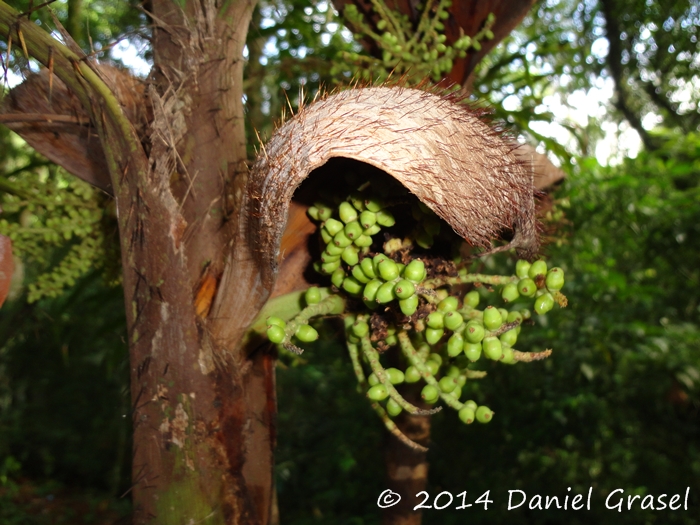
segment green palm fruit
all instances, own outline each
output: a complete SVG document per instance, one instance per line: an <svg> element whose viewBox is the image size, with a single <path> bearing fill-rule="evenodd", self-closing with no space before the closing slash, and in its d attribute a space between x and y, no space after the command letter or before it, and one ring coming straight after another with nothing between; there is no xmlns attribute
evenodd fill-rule
<svg viewBox="0 0 700 525"><path fill-rule="evenodd" d="M353 334L359 337L363 337L369 333L369 326L367 322L357 320L352 326L352 330Z"/></svg>
<svg viewBox="0 0 700 525"><path fill-rule="evenodd" d="M455 388L449 395L453 397L455 400L459 400L462 394L462 388L459 384L458 379L455 379L456 384Z"/></svg>
<svg viewBox="0 0 700 525"><path fill-rule="evenodd" d="M377 223L377 214L371 211L365 210L360 214L359 218L359 222L363 229L366 230L373 226Z"/></svg>
<svg viewBox="0 0 700 525"><path fill-rule="evenodd" d="M336 219L330 218L324 222L324 229L332 236L334 236L344 228L344 224Z"/></svg>
<svg viewBox="0 0 700 525"><path fill-rule="evenodd" d="M353 296L359 296L363 289L362 283L361 283L356 279L353 276L347 277L343 280L342 287L347 293Z"/></svg>
<svg viewBox="0 0 700 525"><path fill-rule="evenodd" d="M480 357L482 352L482 343L473 343L465 342L464 347L464 352L465 356L469 359L469 361L473 362L477 361Z"/></svg>
<svg viewBox="0 0 700 525"><path fill-rule="evenodd" d="M448 329L454 331L463 324L463 317L459 312L455 311L448 311L444 316L444 326Z"/></svg>
<svg viewBox="0 0 700 525"><path fill-rule="evenodd" d="M369 388L367 392L367 396L370 400L377 401L382 401L388 397L388 393L386 387L382 384L378 384Z"/></svg>
<svg viewBox="0 0 700 525"><path fill-rule="evenodd" d="M394 293L398 299L407 299L415 294L415 286L411 282L406 279L403 279L396 283L394 289Z"/></svg>
<svg viewBox="0 0 700 525"><path fill-rule="evenodd" d="M333 236L333 243L337 246L342 247L346 247L352 244L352 240L346 235L344 231L341 230Z"/></svg>
<svg viewBox="0 0 700 525"><path fill-rule="evenodd" d="M442 357L440 354L436 353L431 353L428 357L427 361L434 361L438 363L440 365L442 365L443 361Z"/></svg>
<svg viewBox="0 0 700 525"><path fill-rule="evenodd" d="M481 423L488 423L492 418L494 414L491 409L486 406L479 406L475 413L476 420Z"/></svg>
<svg viewBox="0 0 700 525"><path fill-rule="evenodd" d="M484 327L489 330L497 330L503 323L503 318L501 312L497 309L489 305L483 312L483 319Z"/></svg>
<svg viewBox="0 0 700 525"><path fill-rule="evenodd" d="M432 360L428 360L425 364L427 368L431 375L436 376L440 368L440 364L436 361Z"/></svg>
<svg viewBox="0 0 700 525"><path fill-rule="evenodd" d="M373 279L364 287L363 296L363 301L375 301L377 293L379 289L384 283L377 279Z"/></svg>
<svg viewBox="0 0 700 525"><path fill-rule="evenodd" d="M378 223L364 230L363 233L366 236L371 237L375 235L381 231L381 227Z"/></svg>
<svg viewBox="0 0 700 525"><path fill-rule="evenodd" d="M527 260L522 259L517 261L516 266L516 275L521 279L527 278L528 276L531 265Z"/></svg>
<svg viewBox="0 0 700 525"><path fill-rule="evenodd" d="M398 343L398 339L396 335L388 335L384 340L385 344L389 347L396 346Z"/></svg>
<svg viewBox="0 0 700 525"><path fill-rule="evenodd" d="M345 278L345 272L342 268L338 267L331 275L331 281L333 285L337 288L341 288L343 281Z"/></svg>
<svg viewBox="0 0 700 525"><path fill-rule="evenodd" d="M474 308L479 305L480 297L478 291L472 290L465 295L464 301L464 305L469 307Z"/></svg>
<svg viewBox="0 0 700 525"><path fill-rule="evenodd" d="M530 297L534 296L537 290L536 284L533 279L529 278L523 278L518 282L517 287L520 294L526 297Z"/></svg>
<svg viewBox="0 0 700 525"><path fill-rule="evenodd" d="M284 328L276 325L270 325L267 329L267 336L269 340L273 343L277 344L283 342L285 338L285 332Z"/></svg>
<svg viewBox="0 0 700 525"><path fill-rule="evenodd" d="M553 292L559 291L563 287L564 283L564 271L560 268L556 267L549 270L546 278L545 282L547 289Z"/></svg>
<svg viewBox="0 0 700 525"><path fill-rule="evenodd" d="M505 332L498 337L503 345L514 346L517 341L518 334L516 329L512 329Z"/></svg>
<svg viewBox="0 0 700 525"><path fill-rule="evenodd" d="M295 335L299 341L306 342L312 342L318 339L319 336L317 331L312 327L306 324L303 324L298 326L296 330Z"/></svg>
<svg viewBox="0 0 700 525"><path fill-rule="evenodd" d="M389 380L393 384L400 384L404 382L405 378L405 373L400 370L396 368L389 368L385 371Z"/></svg>
<svg viewBox="0 0 700 525"><path fill-rule="evenodd" d="M464 336L467 341L471 343L479 343L483 340L485 333L484 327L476 321L472 320L467 323L466 328L464 332Z"/></svg>
<svg viewBox="0 0 700 525"><path fill-rule="evenodd" d="M381 261L377 266L380 275L383 280L387 281L392 281L399 276L399 270L397 264L392 260L387 258Z"/></svg>
<svg viewBox="0 0 700 525"><path fill-rule="evenodd" d="M360 212L364 211L365 207L364 206L364 199L361 193L356 192L352 194L351 194L349 198L351 203L355 209L359 211Z"/></svg>
<svg viewBox="0 0 700 525"><path fill-rule="evenodd" d="M518 289L516 283L509 283L503 287L501 294L502 299L506 302L511 302L515 301L519 298L519 294Z"/></svg>
<svg viewBox="0 0 700 525"><path fill-rule="evenodd" d="M418 259L414 259L406 266L404 270L403 275L406 279L415 283L419 283L424 279L426 275L425 267L424 262Z"/></svg>
<svg viewBox="0 0 700 525"><path fill-rule="evenodd" d="M401 406L394 400L390 398L387 402L386 406L386 410L389 416L394 417L398 416L403 410Z"/></svg>
<svg viewBox="0 0 700 525"><path fill-rule="evenodd" d="M340 268L340 257L336 260L331 262L323 263L322 262L321 269L322 273L326 274L327 275L333 274L336 270Z"/></svg>
<svg viewBox="0 0 700 525"><path fill-rule="evenodd" d="M315 203L314 205L318 210L318 220L325 221L329 220L332 216L332 209L329 207L321 203Z"/></svg>
<svg viewBox="0 0 700 525"><path fill-rule="evenodd" d="M368 377L367 381L370 386L374 386L375 385L380 384L380 382L378 378L375 373L371 373Z"/></svg>
<svg viewBox="0 0 700 525"><path fill-rule="evenodd" d="M376 275L379 276L379 272L378 267L379 263L383 261L388 259L388 257L384 254L380 253L380 254L375 255L372 259L373 268Z"/></svg>
<svg viewBox="0 0 700 525"><path fill-rule="evenodd" d="M450 312L457 310L459 304L457 297L449 296L441 301L438 305L438 311L445 312L445 313Z"/></svg>
<svg viewBox="0 0 700 525"><path fill-rule="evenodd" d="M545 293L536 299L534 305L534 311L541 315L548 313L553 307L554 305L553 295L549 293Z"/></svg>
<svg viewBox="0 0 700 525"><path fill-rule="evenodd" d="M414 383L419 381L422 377L419 371L415 366L411 365L406 370L404 374L406 383Z"/></svg>
<svg viewBox="0 0 700 525"><path fill-rule="evenodd" d="M421 392L421 396L423 400L427 403L431 404L436 402L439 398L439 389L432 385L425 385Z"/></svg>
<svg viewBox="0 0 700 525"><path fill-rule="evenodd" d="M334 255L330 254L325 251L323 251L320 258L322 264L338 261L339 261L341 257L340 256L339 254Z"/></svg>
<svg viewBox="0 0 700 525"><path fill-rule="evenodd" d="M394 217L392 213L387 210L381 210L376 213L376 223L380 225L385 227L389 227L394 226L396 222Z"/></svg>
<svg viewBox="0 0 700 525"><path fill-rule="evenodd" d="M512 364L516 363L515 359L514 350L509 346L505 346L504 344L503 349L503 357L501 361L506 364Z"/></svg>
<svg viewBox="0 0 700 525"><path fill-rule="evenodd" d="M357 220L358 216L357 210L353 206L350 202L345 201L339 204L339 216L342 222L346 224L350 223Z"/></svg>
<svg viewBox="0 0 700 525"><path fill-rule="evenodd" d="M445 376L450 377L451 377L456 380L457 378L460 374L460 370L457 366L453 365L450 365L445 373Z"/></svg>
<svg viewBox="0 0 700 525"><path fill-rule="evenodd" d="M380 304L385 304L390 302L395 299L394 292L393 294L394 282L384 282L377 291L375 301Z"/></svg>
<svg viewBox="0 0 700 525"><path fill-rule="evenodd" d="M313 286L306 290L305 295L305 301L307 305L311 305L319 303L321 300L321 293L319 287Z"/></svg>
<svg viewBox="0 0 700 525"><path fill-rule="evenodd" d="M286 322L282 319L278 317L274 316L271 316L267 318L266 323L267 327L274 326L278 326L282 328L286 328Z"/></svg>
<svg viewBox="0 0 700 525"><path fill-rule="evenodd" d="M431 345L437 344L440 340L444 334L444 329L440 328L439 329L431 328L426 328L425 333L425 338L427 342Z"/></svg>
<svg viewBox="0 0 700 525"><path fill-rule="evenodd" d="M444 327L444 317L442 313L436 311L429 314L426 319L426 323L428 327L436 329L440 329Z"/></svg>
<svg viewBox="0 0 700 525"><path fill-rule="evenodd" d="M364 203L367 210L371 211L376 213L377 212L384 208L384 203L378 198L374 197L369 199L365 199Z"/></svg>
<svg viewBox="0 0 700 525"><path fill-rule="evenodd" d="M350 266L355 266L359 261L359 250L354 246L350 245L345 248L341 256L343 261Z"/></svg>
<svg viewBox="0 0 700 525"><path fill-rule="evenodd" d="M508 324L509 323L516 322L522 323L523 319L523 317L521 313L517 311L511 311L513 312L509 312L507 319Z"/></svg>
<svg viewBox="0 0 700 525"><path fill-rule="evenodd" d="M459 411L458 414L459 419L466 424L470 424L474 422L475 416L475 411L472 407L464 405Z"/></svg>
<svg viewBox="0 0 700 525"><path fill-rule="evenodd" d="M372 258L366 257L360 262L360 266L363 272L367 277L374 280L377 276L374 269Z"/></svg>
<svg viewBox="0 0 700 525"><path fill-rule="evenodd" d="M367 284L370 280L364 273L359 265L355 265L352 269L351 273L353 277L363 284Z"/></svg>
<svg viewBox="0 0 700 525"><path fill-rule="evenodd" d="M327 245L331 243L332 243L333 236L324 228L321 228L320 232L323 242Z"/></svg>
<svg viewBox="0 0 700 525"><path fill-rule="evenodd" d="M503 354L502 349L502 342L496 337L491 336L484 338L482 344L484 355L488 358L494 360L500 360Z"/></svg>
<svg viewBox="0 0 700 525"><path fill-rule="evenodd" d="M355 221L347 223L344 229L344 232L347 237L352 240L359 238L363 234L363 230L359 222Z"/></svg>
<svg viewBox="0 0 700 525"><path fill-rule="evenodd" d="M419 231L415 236L415 241L418 246L426 250L431 248L434 242L433 236L428 233L424 231Z"/></svg>
<svg viewBox="0 0 700 525"><path fill-rule="evenodd" d="M526 309L521 309L520 312L523 318L524 319L526 320L531 318L531 314L530 310Z"/></svg>
<svg viewBox="0 0 700 525"><path fill-rule="evenodd" d="M530 267L528 273L528 277L534 279L538 275L546 275L547 271L547 263L543 260L538 260L533 263Z"/></svg>
<svg viewBox="0 0 700 525"><path fill-rule="evenodd" d="M448 339L447 346L447 352L450 357L455 357L462 353L464 346L464 339L461 334L455 333Z"/></svg>
<svg viewBox="0 0 700 525"><path fill-rule="evenodd" d="M416 294L406 299L399 300L399 306L401 310L404 315L409 316L413 315L416 311L419 303L419 298Z"/></svg>
<svg viewBox="0 0 700 525"><path fill-rule="evenodd" d="M373 241L372 240L370 236L363 234L353 240L353 243L357 246L362 248L366 248L371 246Z"/></svg>
<svg viewBox="0 0 700 525"><path fill-rule="evenodd" d="M454 378L449 377L445 376L446 377L441 378L438 384L441 391L445 393L449 393L453 391L457 385Z"/></svg>
<svg viewBox="0 0 700 525"><path fill-rule="evenodd" d="M508 316L509 312L504 308L500 308L498 309L501 314L501 315L503 322L505 322Z"/></svg>
<svg viewBox="0 0 700 525"><path fill-rule="evenodd" d="M343 252L345 248L344 248L337 246L331 242L327 243L324 251L322 255L327 254L331 256L335 256L339 257Z"/></svg>
<svg viewBox="0 0 700 525"><path fill-rule="evenodd" d="M319 211L317 207L316 206L312 206L307 209L307 213L310 218L316 221L319 221Z"/></svg>

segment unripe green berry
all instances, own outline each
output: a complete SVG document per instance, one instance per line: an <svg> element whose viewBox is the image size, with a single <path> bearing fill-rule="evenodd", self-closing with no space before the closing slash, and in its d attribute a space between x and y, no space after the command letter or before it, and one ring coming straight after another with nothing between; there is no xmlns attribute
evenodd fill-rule
<svg viewBox="0 0 700 525"><path fill-rule="evenodd" d="M384 254L380 253L380 254L375 255L372 259L373 268L376 275L379 276L379 274L378 265L383 261L388 259L388 257Z"/></svg>
<svg viewBox="0 0 700 525"><path fill-rule="evenodd" d="M426 319L426 323L428 327L438 329L443 328L444 324L444 317L442 313L436 311L429 314Z"/></svg>
<svg viewBox="0 0 700 525"><path fill-rule="evenodd" d="M474 308L479 305L480 296L477 290L473 290L465 295L464 301L464 305Z"/></svg>
<svg viewBox="0 0 700 525"><path fill-rule="evenodd" d="M489 330L497 330L503 323L503 318L500 311L492 306L488 306L483 313L483 319L484 327Z"/></svg>
<svg viewBox="0 0 700 525"><path fill-rule="evenodd" d="M508 324L516 321L522 323L523 319L523 317L521 313L517 311L511 311L513 312L509 312L507 319Z"/></svg>
<svg viewBox="0 0 700 525"><path fill-rule="evenodd" d="M406 279L415 283L419 283L424 279L426 275L425 266L422 260L414 259L406 266L404 270L403 275Z"/></svg>
<svg viewBox="0 0 700 525"><path fill-rule="evenodd" d="M411 282L406 279L402 279L397 283L394 288L394 292L397 298L402 299L407 299L415 294L415 286Z"/></svg>
<svg viewBox="0 0 700 525"><path fill-rule="evenodd" d="M376 213L376 223L380 225L385 227L389 227L394 226L396 222L394 217L392 213L386 210L381 210Z"/></svg>
<svg viewBox="0 0 700 525"><path fill-rule="evenodd" d="M376 299L377 293L379 289L384 283L378 279L374 279L365 285L363 292L363 301L375 301Z"/></svg>
<svg viewBox="0 0 700 525"><path fill-rule="evenodd" d="M401 310L404 315L409 316L413 315L416 311L419 303L419 298L416 294L406 299L399 300L399 306Z"/></svg>
<svg viewBox="0 0 700 525"><path fill-rule="evenodd" d="M425 385L421 392L421 397L425 402L430 404L434 403L438 400L439 396L439 389L432 385Z"/></svg>
<svg viewBox="0 0 700 525"><path fill-rule="evenodd" d="M524 319L526 320L531 318L531 312L527 309L521 309L520 312L523 318Z"/></svg>
<svg viewBox="0 0 700 525"><path fill-rule="evenodd" d="M505 322L508 316L509 312L504 308L500 308L498 309L501 315L503 322Z"/></svg>
<svg viewBox="0 0 700 525"><path fill-rule="evenodd" d="M332 209L329 207L321 203L315 203L314 205L318 210L318 220L325 221L329 220L332 215Z"/></svg>
<svg viewBox="0 0 700 525"><path fill-rule="evenodd" d="M433 328L426 328L425 333L425 338L427 342L431 345L437 344L444 334L444 330L441 328L437 329Z"/></svg>
<svg viewBox="0 0 700 525"><path fill-rule="evenodd" d="M363 234L363 230L358 221L354 221L347 224L344 229L344 232L347 237L352 240L359 238ZM334 239L335 241L335 236Z"/></svg>
<svg viewBox="0 0 700 525"><path fill-rule="evenodd" d="M432 360L428 360L425 365L431 375L436 376L439 371L440 367L440 363L436 361Z"/></svg>
<svg viewBox="0 0 700 525"><path fill-rule="evenodd" d="M382 384L378 384L369 388L367 392L367 396L370 400L377 401L382 401L388 397L388 393L386 387Z"/></svg>
<svg viewBox="0 0 700 525"><path fill-rule="evenodd" d="M465 342L464 347L464 353L467 358L472 362L476 361L480 358L482 350L482 343L473 343Z"/></svg>
<svg viewBox="0 0 700 525"><path fill-rule="evenodd" d="M415 366L411 365L406 370L404 374L406 383L414 383L419 381L422 377L419 371Z"/></svg>
<svg viewBox="0 0 700 525"><path fill-rule="evenodd" d="M533 279L529 278L524 278L519 281L517 285L518 290L520 294L526 297L530 297L534 296L537 290L536 284Z"/></svg>
<svg viewBox="0 0 700 525"><path fill-rule="evenodd" d="M528 276L531 265L527 260L521 259L516 262L516 275L521 279L527 278Z"/></svg>
<svg viewBox="0 0 700 525"><path fill-rule="evenodd" d="M398 344L398 339L396 335L388 335L384 340L385 343L389 348Z"/></svg>
<svg viewBox="0 0 700 525"><path fill-rule="evenodd" d="M371 246L373 241L372 240L370 236L363 234L353 240L353 243L357 246L363 248Z"/></svg>
<svg viewBox="0 0 700 525"><path fill-rule="evenodd" d="M345 271L339 267L333 271L331 275L331 280L332 284L338 288L342 288L343 281L345 278Z"/></svg>
<svg viewBox="0 0 700 525"><path fill-rule="evenodd" d="M486 406L479 406L475 413L476 420L481 423L486 423L490 422L494 414L491 409Z"/></svg>
<svg viewBox="0 0 700 525"><path fill-rule="evenodd" d="M352 269L351 273L353 277L363 284L367 284L370 280L364 273L359 265L355 265Z"/></svg>
<svg viewBox="0 0 700 525"><path fill-rule="evenodd" d="M381 226L377 224L374 225L364 230L363 233L366 236L370 237L370 238L375 235L381 231Z"/></svg>
<svg viewBox="0 0 700 525"><path fill-rule="evenodd" d="M442 357L440 354L436 353L432 353L428 356L427 360L436 362L440 365L442 365L443 361Z"/></svg>
<svg viewBox="0 0 700 525"><path fill-rule="evenodd" d="M457 366L453 365L450 365L445 373L445 376L450 377L456 380L460 375L460 370Z"/></svg>
<svg viewBox="0 0 700 525"><path fill-rule="evenodd" d="M317 331L312 327L306 324L302 324L297 327L295 335L299 341L306 342L312 342L318 339L319 336Z"/></svg>
<svg viewBox="0 0 700 525"><path fill-rule="evenodd" d="M285 331L282 327L275 325L270 325L267 329L267 336L269 340L273 343L277 344L283 342L285 338Z"/></svg>
<svg viewBox="0 0 700 525"><path fill-rule="evenodd" d="M445 313L450 312L457 310L458 306L458 301L457 297L449 296L441 301L438 305L438 311L445 312Z"/></svg>
<svg viewBox="0 0 700 525"><path fill-rule="evenodd" d="M323 228L332 236L334 236L344 228L344 224L336 219L330 218L325 221Z"/></svg>
<svg viewBox="0 0 700 525"><path fill-rule="evenodd" d="M517 342L518 333L516 329L512 329L505 332L499 336L500 341L505 345L512 346Z"/></svg>
<svg viewBox="0 0 700 525"><path fill-rule="evenodd" d="M419 231L415 236L415 241L418 246L426 250L431 248L433 244L434 240L433 236L428 233L424 231Z"/></svg>
<svg viewBox="0 0 700 525"><path fill-rule="evenodd" d="M271 316L267 318L266 323L267 327L274 326L278 326L282 328L286 328L286 322L282 319L278 317L274 316Z"/></svg>
<svg viewBox="0 0 700 525"><path fill-rule="evenodd" d="M341 230L333 236L333 243L337 246L342 247L346 247L352 244L352 240L346 235L344 231Z"/></svg>
<svg viewBox="0 0 700 525"><path fill-rule="evenodd" d="M520 295L518 291L517 284L515 283L509 283L502 288L501 296L505 302L512 302L517 300Z"/></svg>
<svg viewBox="0 0 700 525"><path fill-rule="evenodd" d="M323 242L327 245L331 243L332 243L333 236L324 228L321 228L320 232Z"/></svg>
<svg viewBox="0 0 700 525"><path fill-rule="evenodd" d="M351 203L355 209L359 211L360 212L364 210L365 209L364 204L364 200L363 195L358 192L354 192L356 193L351 194L349 198Z"/></svg>
<svg viewBox="0 0 700 525"><path fill-rule="evenodd" d="M321 257L320 259L322 264L333 262L340 260L340 254L330 254L325 251L321 254Z"/></svg>
<svg viewBox="0 0 700 525"><path fill-rule="evenodd" d="M441 391L445 393L449 393L453 391L457 385L454 379L450 377L444 377L440 379L438 384Z"/></svg>
<svg viewBox="0 0 700 525"><path fill-rule="evenodd" d="M368 376L368 383L370 386L374 386L375 385L380 384L380 382L378 378L374 372Z"/></svg>
<svg viewBox="0 0 700 525"><path fill-rule="evenodd" d="M405 378L405 374L400 370L396 368L390 368L385 371L389 380L393 384L400 384L404 382Z"/></svg>
<svg viewBox="0 0 700 525"><path fill-rule="evenodd" d="M363 289L363 285L358 280L351 276L347 277L343 280L342 287L347 293L353 296L359 296Z"/></svg>
<svg viewBox="0 0 700 525"><path fill-rule="evenodd" d="M547 313L553 308L554 304L553 296L549 293L545 293L536 299L534 305L534 309L538 314L542 315Z"/></svg>
<svg viewBox="0 0 700 525"><path fill-rule="evenodd" d="M372 259L368 257L366 257L360 262L360 266L363 272L367 277L374 280L377 276L374 270Z"/></svg>
<svg viewBox="0 0 700 525"><path fill-rule="evenodd" d="M307 209L307 213L310 218L318 222L319 218L318 211L319 213L319 211L317 207L313 206L312 206Z"/></svg>
<svg viewBox="0 0 700 525"><path fill-rule="evenodd" d="M455 333L448 339L447 346L447 352L450 357L455 357L459 355L463 351L464 345L464 338L459 333Z"/></svg>
<svg viewBox="0 0 700 525"><path fill-rule="evenodd" d="M305 301L307 305L311 305L319 303L321 300L321 293L319 287L313 286L306 290L305 295Z"/></svg>
<svg viewBox="0 0 700 525"><path fill-rule="evenodd" d="M470 424L474 422L475 416L475 411L472 407L464 405L459 411L458 414L459 419L466 424Z"/></svg>
<svg viewBox="0 0 700 525"><path fill-rule="evenodd" d="M392 260L387 258L387 259L381 261L377 266L380 275L383 280L387 281L392 281L399 276L399 270L397 264Z"/></svg>
<svg viewBox="0 0 700 525"><path fill-rule="evenodd" d="M343 261L350 266L355 266L359 261L359 250L354 246L350 245L345 248L341 256Z"/></svg>
<svg viewBox="0 0 700 525"><path fill-rule="evenodd" d="M321 272L327 275L333 274L336 270L340 268L340 258L337 259L337 260L321 264Z"/></svg>
<svg viewBox="0 0 700 525"><path fill-rule="evenodd" d="M375 301L380 304L385 304L390 302L395 299L393 291L394 285L392 282L384 282L377 291Z"/></svg>
<svg viewBox="0 0 700 525"><path fill-rule="evenodd" d="M464 336L467 341L471 343L478 343L482 341L484 337L485 333L484 327L476 321L471 321L467 323L466 328L464 332Z"/></svg>
<svg viewBox="0 0 700 525"><path fill-rule="evenodd" d="M340 256L343 252L345 248L344 248L337 246L331 242L327 244L326 245L324 252L322 253L322 257L325 255L340 257ZM322 261L325 262L327 261Z"/></svg>
<svg viewBox="0 0 700 525"><path fill-rule="evenodd" d="M366 199L364 203L367 210L377 213L379 211L384 207L384 203L380 199L376 198L369 198L371 199Z"/></svg>
<svg viewBox="0 0 700 525"><path fill-rule="evenodd" d="M491 336L484 338L482 344L484 355L488 358L494 360L500 360L502 356L502 342L496 337Z"/></svg>
<svg viewBox="0 0 700 525"><path fill-rule="evenodd" d="M350 202L345 201L339 204L339 216L342 222L346 224L350 223L357 220L358 216L357 210L354 208Z"/></svg>
<svg viewBox="0 0 700 525"><path fill-rule="evenodd" d="M353 334L359 337L363 337L369 333L369 326L367 322L363 321L356 321L352 326L352 330Z"/></svg>
<svg viewBox="0 0 700 525"><path fill-rule="evenodd" d="M371 227L375 225L377 221L377 217L376 213L366 210L361 213L359 218L359 222L364 230L366 230Z"/></svg>
<svg viewBox="0 0 700 525"><path fill-rule="evenodd" d="M503 356L501 361L506 364L512 364L516 363L513 349L509 346L504 346L503 349Z"/></svg>
<svg viewBox="0 0 700 525"><path fill-rule="evenodd" d="M459 312L455 311L448 311L444 316L444 326L448 329L453 331L463 324L463 317Z"/></svg>
<svg viewBox="0 0 700 525"><path fill-rule="evenodd" d="M528 273L528 277L534 279L538 275L545 275L547 272L547 266L546 262L542 260L538 260L533 263L530 267Z"/></svg>
<svg viewBox="0 0 700 525"><path fill-rule="evenodd" d="M396 417L402 412L402 408L395 400L390 398L387 402L386 407L387 414L392 417Z"/></svg>
<svg viewBox="0 0 700 525"><path fill-rule="evenodd" d="M560 290L564 284L564 271L560 268L556 267L549 270L545 282L547 289L553 292Z"/></svg>

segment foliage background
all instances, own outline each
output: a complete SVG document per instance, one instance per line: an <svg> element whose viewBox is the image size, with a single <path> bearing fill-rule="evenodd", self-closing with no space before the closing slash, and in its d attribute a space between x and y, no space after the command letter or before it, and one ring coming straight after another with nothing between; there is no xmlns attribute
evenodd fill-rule
<svg viewBox="0 0 700 525"><path fill-rule="evenodd" d="M698 108L697 2L552 1L539 3L532 15L480 65L473 87L522 137L553 153L569 176L553 193L555 225L545 256L566 270L569 308L555 311L522 334L522 349L554 348L552 359L538 365L488 368L489 377L474 387L473 398L488 403L498 414L490 425L464 427L452 413L435 415L430 459L430 493L467 491L474 499L489 488L495 505L487 510L425 512L424 523L503 523L639 523L696 524L700 490L700 361L699 306L700 142ZM128 368L121 292L103 272L115 253L95 247L91 265L63 276L68 291L29 304L26 286L0 311L0 523L112 523L127 516L130 472ZM305 366L283 366L278 370L279 402L278 496L282 523L379 523L375 501L383 486L382 428L356 390L345 351L334 343L319 343L307 352ZM248 41L247 104L249 127L269 135L289 96L293 108L302 84L309 94L338 80L330 71L340 53L361 51L325 2L263 0L258 7ZM106 200L36 156L3 128L0 132L0 173L3 234L21 227L26 283L55 270L70 250L91 235L99 235L99 246L109 246L115 232ZM75 32L81 45L102 55L119 38L143 39L144 18L132 4L94 1L56 2L58 17ZM591 512L506 510L507 489L521 489L529 495L565 495L567 488L581 494L594 487ZM682 493L690 486L691 511L606 511L604 495L620 487L628 494ZM604 166L593 157L600 142L611 140L610 130L621 133L634 128L645 146L635 158L615 157ZM580 120L568 95L608 87L613 97L598 112ZM71 229L53 243L38 233L58 217L70 217ZM490 271L507 270L514 263L504 257L483 262ZM40 201L56 187L57 203Z"/></svg>

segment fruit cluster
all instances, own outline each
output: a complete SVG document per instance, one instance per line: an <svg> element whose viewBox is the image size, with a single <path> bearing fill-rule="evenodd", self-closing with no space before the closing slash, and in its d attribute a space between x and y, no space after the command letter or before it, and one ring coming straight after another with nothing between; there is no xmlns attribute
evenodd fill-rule
<svg viewBox="0 0 700 525"><path fill-rule="evenodd" d="M556 303L565 307L566 299L560 291L565 282L562 268L548 268L545 261L517 261L514 275L506 276L469 273L460 258L437 255L434 246L455 244L458 240L453 232L441 231L439 219L424 205L410 204L410 196L365 182L346 199L336 203L316 202L308 211L309 216L320 224L320 257L313 265L320 274L330 277L332 288L310 287L305 294L305 307L288 322L273 316L266 321L269 340L297 352L296 344L315 341L319 333L307 323L314 317L338 314L344 317L348 349L358 381L389 430L415 448L421 448L401 434L390 419L405 411L412 414L431 414L441 408L423 409L408 402L395 387L403 383L423 383L421 398L428 407L440 401L456 410L464 423L491 421L494 413L486 406L480 406L473 400L461 401L467 381L484 377L487 373L470 368L482 357L507 364L540 359L548 356L550 351L530 353L514 349L524 322L531 318L531 310L540 315L548 312ZM382 366L380 356L394 347L401 355L402 369ZM499 287L503 306L490 305L480 308L483 297L494 286Z"/></svg>

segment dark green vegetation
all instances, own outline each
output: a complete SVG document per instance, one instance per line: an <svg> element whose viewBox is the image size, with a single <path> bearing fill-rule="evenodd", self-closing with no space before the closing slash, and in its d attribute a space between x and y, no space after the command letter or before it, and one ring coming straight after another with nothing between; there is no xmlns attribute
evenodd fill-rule
<svg viewBox="0 0 700 525"><path fill-rule="evenodd" d="M474 400L488 404L497 413L490 425L466 427L451 413L435 415L430 456L430 493L468 491L472 501L488 489L495 504L486 511L425 511L424 523L503 523L696 523L700 501L700 399L699 308L700 140L697 131L697 93L690 92L684 103L683 87L696 75L698 3L606 2L584 4L566 2L544 7L484 63L475 86L494 102L517 93L521 109L498 113L526 132L534 118L558 121L571 130L578 143L569 151L529 130L568 163L569 177L555 193L556 241L544 249L546 257L565 270L570 306L524 332L518 343L531 349L554 349L546 363L516 367L490 366L488 380L480 383ZM129 487L129 407L121 291L104 287L92 272L62 296L27 305L24 295L0 309L0 523L49 523L47 508L59 523L76 523L76 509L67 504L51 507L52 501L82 502L87 522L111 522L119 513L105 513ZM360 395L344 348L328 343L342 332L328 328L303 356L306 363L278 369L279 415L277 486L282 523L377 523L376 500L383 487L382 429ZM647 132L646 151L613 167L601 167L588 156L601 136L599 120L580 127L558 115L534 114L548 90L589 88L600 75L615 80L617 93L609 119L629 122L636 130L649 110L660 115L658 128ZM264 120L277 113L285 98L274 88L282 77L294 95L300 78L307 75L311 88L327 78L336 48L321 46L319 32L308 25L304 9L299 1L290 18L279 18L278 24L306 28L278 40L292 42L265 69L271 109L255 113L252 94L249 117ZM620 487L628 494L680 493L691 487L690 512L636 511L619 513L604 508L605 495ZM580 494L593 487L592 512L505 510L509 488L532 494L565 496L568 487ZM19 146L11 146L3 130L1 179L37 187L36 176L49 171ZM624 9L627 18L615 15L623 49L611 48L610 56L590 55L593 42L608 35L605 14ZM482 263L489 272L513 273L515 263L503 257ZM90 34L97 43L96 22L125 23L117 14L90 20ZM102 33L102 44L134 28L120 24ZM263 41L280 27L250 32ZM30 277L43 270L28 259L26 271ZM611 61L630 54L619 74ZM309 55L303 58L296 52L309 37ZM642 53L630 51L639 42L648 42ZM84 13L102 5L98 2L85 3ZM339 48L346 45L336 35L331 42ZM537 73L542 64L550 64L553 70ZM60 248L45 257L60 259ZM251 75L251 94L258 77Z"/></svg>

